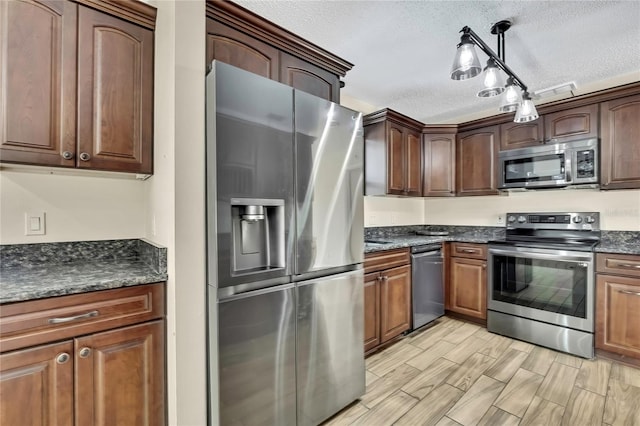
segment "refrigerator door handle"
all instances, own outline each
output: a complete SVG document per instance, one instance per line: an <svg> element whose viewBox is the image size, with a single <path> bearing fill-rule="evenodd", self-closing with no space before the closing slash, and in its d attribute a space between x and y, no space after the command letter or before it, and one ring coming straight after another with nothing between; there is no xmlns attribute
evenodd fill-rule
<svg viewBox="0 0 640 426"><path fill-rule="evenodd" d="M275 292L285 290L294 287L294 284L285 284L272 287L255 290L237 294L218 300L218 303L224 303L243 299Z"/></svg>
<svg viewBox="0 0 640 426"><path fill-rule="evenodd" d="M314 282L320 279L326 278L330 278L347 276L354 273L358 272L363 273L363 268L362 264L356 264L343 267L335 268L312 272L300 275L295 276L293 280L298 285L305 285L311 282Z"/></svg>

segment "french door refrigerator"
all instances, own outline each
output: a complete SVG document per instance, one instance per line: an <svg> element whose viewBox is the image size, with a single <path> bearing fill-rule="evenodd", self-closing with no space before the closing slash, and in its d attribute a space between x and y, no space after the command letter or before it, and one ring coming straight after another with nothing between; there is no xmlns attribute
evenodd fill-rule
<svg viewBox="0 0 640 426"><path fill-rule="evenodd" d="M208 297L212 313L217 310L217 330L210 329L210 339L217 339L217 354L210 354L209 371L218 370L220 419L220 424L316 425L364 394L363 313L363 143L361 114L338 105L254 74L214 61L207 77L207 180Z"/></svg>

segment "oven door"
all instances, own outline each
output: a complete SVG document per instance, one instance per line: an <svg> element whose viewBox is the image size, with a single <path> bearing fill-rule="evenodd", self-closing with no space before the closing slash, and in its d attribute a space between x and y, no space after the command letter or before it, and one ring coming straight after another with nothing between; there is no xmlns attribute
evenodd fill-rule
<svg viewBox="0 0 640 426"><path fill-rule="evenodd" d="M594 332L594 263L593 252L567 251L563 250L497 246L489 245L488 296L488 309L587 332Z"/></svg>
<svg viewBox="0 0 640 426"><path fill-rule="evenodd" d="M519 188L565 186L568 183L567 176L567 171L570 167L570 160L564 151L549 151L542 153L521 153L514 155L510 152L500 153L500 188Z"/></svg>

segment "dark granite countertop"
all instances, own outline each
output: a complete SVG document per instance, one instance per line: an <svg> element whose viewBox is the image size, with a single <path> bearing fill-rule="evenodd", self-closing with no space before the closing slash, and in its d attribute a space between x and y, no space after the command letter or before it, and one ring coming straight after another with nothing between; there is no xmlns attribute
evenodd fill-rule
<svg viewBox="0 0 640 426"><path fill-rule="evenodd" d="M438 243L449 241L480 243L486 243L492 240L504 239L505 235L505 227L461 226L417 225L412 226L405 226L370 228L365 228L365 254L366 253ZM600 244L596 247L594 251L621 254L631 254L640 255L640 232L634 231L602 231ZM416 232L431 232L448 232L447 236L426 236L416 235ZM371 244L366 241L378 241L385 242L388 244Z"/></svg>
<svg viewBox="0 0 640 426"><path fill-rule="evenodd" d="M58 296L165 281L167 277L166 260L166 250L142 239L122 240L9 245L0 245L0 304Z"/></svg>
<svg viewBox="0 0 640 426"><path fill-rule="evenodd" d="M596 252L600 252L620 254L640 255L640 232L628 231L602 231L601 240L600 244L595 249Z"/></svg>
<svg viewBox="0 0 640 426"><path fill-rule="evenodd" d="M364 252L368 253L393 249L411 247L420 245L435 244L450 241L474 243L487 243L488 241L505 238L505 227L465 226L413 225L415 226L403 226L391 227L369 228L365 228L365 245ZM416 232L428 233L426 232L441 233L446 232L447 235L430 236L422 235L416 235ZM380 241L386 242L389 244L375 244L367 243L367 241Z"/></svg>

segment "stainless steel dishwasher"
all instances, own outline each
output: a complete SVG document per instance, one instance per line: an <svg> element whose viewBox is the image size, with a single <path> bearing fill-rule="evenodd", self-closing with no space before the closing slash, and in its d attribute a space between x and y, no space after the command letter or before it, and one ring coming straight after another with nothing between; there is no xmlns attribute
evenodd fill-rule
<svg viewBox="0 0 640 426"><path fill-rule="evenodd" d="M427 245L411 247L412 269L412 298L413 330L417 329L434 320L439 317L444 315L444 295L443 272L443 257L441 245Z"/></svg>

